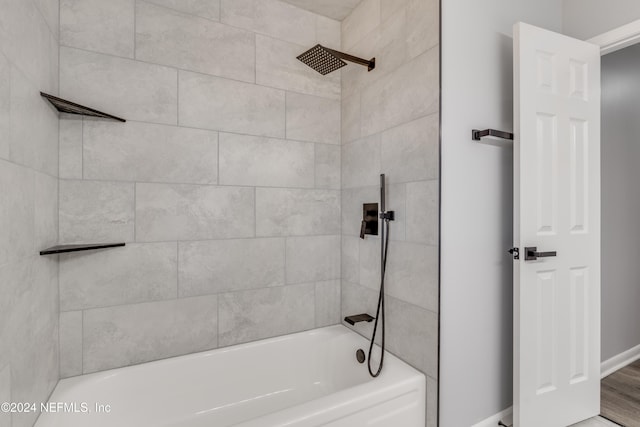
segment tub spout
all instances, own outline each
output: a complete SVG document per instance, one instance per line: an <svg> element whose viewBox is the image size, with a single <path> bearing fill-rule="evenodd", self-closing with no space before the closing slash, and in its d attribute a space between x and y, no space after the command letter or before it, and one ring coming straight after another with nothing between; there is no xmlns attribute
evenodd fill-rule
<svg viewBox="0 0 640 427"><path fill-rule="evenodd" d="M367 322L371 322L375 318L366 313L364 314L360 314L356 315L348 316L344 318L345 322L346 322L351 325L355 325L357 323L365 321Z"/></svg>

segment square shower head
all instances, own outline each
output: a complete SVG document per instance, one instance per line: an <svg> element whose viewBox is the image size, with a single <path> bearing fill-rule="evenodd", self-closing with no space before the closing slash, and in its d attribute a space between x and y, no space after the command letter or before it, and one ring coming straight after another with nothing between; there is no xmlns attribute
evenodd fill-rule
<svg viewBox="0 0 640 427"><path fill-rule="evenodd" d="M337 57L328 49L318 44L312 48L297 57L297 59L315 70L321 74L326 75L347 65L343 60Z"/></svg>

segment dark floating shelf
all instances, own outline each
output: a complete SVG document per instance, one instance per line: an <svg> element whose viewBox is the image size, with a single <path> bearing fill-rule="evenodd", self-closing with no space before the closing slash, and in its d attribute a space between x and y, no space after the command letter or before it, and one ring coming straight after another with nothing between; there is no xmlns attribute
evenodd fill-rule
<svg viewBox="0 0 640 427"><path fill-rule="evenodd" d="M103 244L88 244L66 245L60 245L48 248L40 252L40 255L48 255L92 250L103 249L118 247L124 247L126 243L105 243Z"/></svg>
<svg viewBox="0 0 640 427"><path fill-rule="evenodd" d="M58 111L69 114L81 115L114 120L122 122L126 122L126 120L97 110L74 103L48 94L41 92L41 96L48 100Z"/></svg>

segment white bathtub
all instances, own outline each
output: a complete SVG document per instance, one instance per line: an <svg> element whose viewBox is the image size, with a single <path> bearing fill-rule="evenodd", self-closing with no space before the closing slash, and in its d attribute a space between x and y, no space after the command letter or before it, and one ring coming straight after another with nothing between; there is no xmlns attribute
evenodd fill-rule
<svg viewBox="0 0 640 427"><path fill-rule="evenodd" d="M60 381L50 398L50 402L76 403L76 412L62 412L42 414L35 427L205 427L333 426L425 427L425 376L387 352L382 374L376 379L370 378L366 365L357 363L355 353L358 348L368 349L368 341L341 325L276 338L67 379ZM110 413L95 413L96 404L110 406ZM89 412L83 413L83 402Z"/></svg>

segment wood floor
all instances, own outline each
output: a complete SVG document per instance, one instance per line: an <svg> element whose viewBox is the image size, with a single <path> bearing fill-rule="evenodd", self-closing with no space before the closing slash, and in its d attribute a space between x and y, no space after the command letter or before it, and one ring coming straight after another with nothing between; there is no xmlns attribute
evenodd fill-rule
<svg viewBox="0 0 640 427"><path fill-rule="evenodd" d="M640 427L640 361L636 361L630 365L608 376L602 380L601 387L601 415L625 427Z"/></svg>
<svg viewBox="0 0 640 427"><path fill-rule="evenodd" d="M619 427L618 424L615 424L603 418L599 417L597 417L575 424L570 427Z"/></svg>

